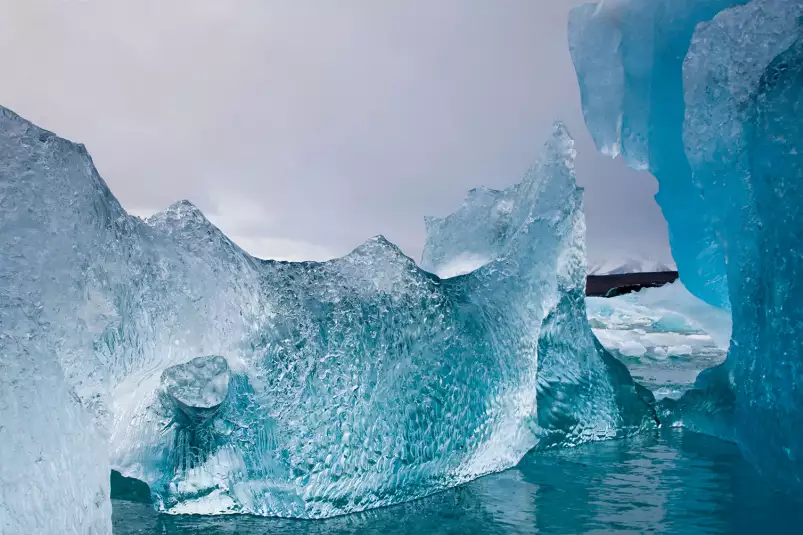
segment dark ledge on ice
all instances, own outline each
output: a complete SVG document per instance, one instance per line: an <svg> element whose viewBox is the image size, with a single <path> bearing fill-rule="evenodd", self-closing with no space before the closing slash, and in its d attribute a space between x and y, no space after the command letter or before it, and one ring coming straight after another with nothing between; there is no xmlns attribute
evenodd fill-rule
<svg viewBox="0 0 803 535"><path fill-rule="evenodd" d="M591 296L612 297L625 294L649 287L658 287L678 280L678 271L664 271L662 272L648 272L621 274L601 275L589 275L587 278L586 295Z"/></svg>
<svg viewBox="0 0 803 535"><path fill-rule="evenodd" d="M111 499L123 500L151 504L152 500L150 488L146 483L137 479L124 476L119 472L115 470L111 470L110 479L110 487Z"/></svg>

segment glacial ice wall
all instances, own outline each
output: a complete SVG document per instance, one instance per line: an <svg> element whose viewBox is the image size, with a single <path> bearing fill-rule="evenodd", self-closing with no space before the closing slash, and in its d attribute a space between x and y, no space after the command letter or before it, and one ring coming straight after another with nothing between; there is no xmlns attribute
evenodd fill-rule
<svg viewBox="0 0 803 535"><path fill-rule="evenodd" d="M562 127L557 127L539 162L513 191L515 205L488 261L464 276L444 279L423 270L382 237L373 238L345 257L327 262L292 263L254 259L229 240L189 202L180 202L144 221L127 215L98 175L83 147L58 138L0 107L0 252L5 260L0 266L1 455L0 480L0 526L9 533L109 532L109 468L149 483L158 507L172 513L245 513L310 518L329 516L412 499L515 464L530 448L612 437L655 425L649 396L635 386L625 368L594 344L585 319L580 290L584 276L581 194L573 179L573 142ZM563 373L548 362L567 364Z"/></svg>
<svg viewBox="0 0 803 535"><path fill-rule="evenodd" d="M0 301L0 392L0 455L4 460L0 469L0 525L2 533L109 533L111 529L109 493L109 435L119 421L114 413L112 391L125 380L136 380L152 371L210 350L220 352L238 337L248 310L251 279L228 262L222 271L216 255L184 255L168 232L158 232L138 219L128 216L98 175L85 149L35 126L6 109L0 108Z"/></svg>
<svg viewBox="0 0 803 535"><path fill-rule="evenodd" d="M584 115L593 139L601 152L615 156L621 154L631 167L649 170L659 181L658 202L669 224L669 237L674 259L688 289L709 303L727 307L728 299L725 278L725 256L710 220L712 216L706 208L700 187L696 184L684 153L683 138L684 103L682 64L697 23L710 19L723 9L746 0L670 0L663 2L640 0L608 1L576 7L569 17L569 46L578 76ZM683 204L675 203L674 199L683 199Z"/></svg>
<svg viewBox="0 0 803 535"><path fill-rule="evenodd" d="M797 246L803 225L799 212L803 171L800 109L803 96L803 3L791 0L730 0L653 2L642 0L627 1L578 7L570 16L570 47L580 83L586 122L600 150L621 153L632 167L647 168L659 181L658 201L668 222L671 245L682 280L692 293L714 305L732 309L733 331L729 355L723 366L699 375L698 391L681 400L680 421L698 429L731 436L763 472L792 487L803 486L803 354L800 340L803 305L800 295L801 261Z"/></svg>

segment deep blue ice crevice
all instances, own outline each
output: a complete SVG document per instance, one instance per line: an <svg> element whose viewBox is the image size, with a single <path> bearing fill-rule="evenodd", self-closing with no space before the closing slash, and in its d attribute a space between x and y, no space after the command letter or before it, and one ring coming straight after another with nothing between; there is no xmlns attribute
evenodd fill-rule
<svg viewBox="0 0 803 535"><path fill-rule="evenodd" d="M684 104L682 64L697 24L709 20L722 10L745 0L722 0L653 2L637 0L624 0L582 5L571 12L569 22L569 46L578 76L585 119L596 145L602 152L615 156L620 154L631 167L649 171L659 180L659 191L656 198L669 224L669 235L673 256L686 288L702 299L717 306L728 307L724 252L711 222L712 216L706 206L701 189L692 178L692 172L684 152L683 138Z"/></svg>

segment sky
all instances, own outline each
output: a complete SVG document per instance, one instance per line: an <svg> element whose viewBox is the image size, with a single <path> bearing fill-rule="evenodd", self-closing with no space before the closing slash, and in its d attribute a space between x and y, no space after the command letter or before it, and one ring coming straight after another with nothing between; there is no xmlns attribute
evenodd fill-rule
<svg viewBox="0 0 803 535"><path fill-rule="evenodd" d="M257 257L297 260L332 258L346 253L370 237L380 233L418 260L424 241L424 215L443 216L455 210L472 187L504 188L518 181L536 157L556 118L564 121L577 141L577 181L585 187L589 258L592 263L632 254L670 262L665 223L653 198L658 185L653 178L597 153L583 123L577 84L567 46L566 19L574 0L391 0L287 1L249 0L0 0L0 104L58 135L86 145L101 175L129 213L146 216L184 198L194 203L233 240Z"/></svg>

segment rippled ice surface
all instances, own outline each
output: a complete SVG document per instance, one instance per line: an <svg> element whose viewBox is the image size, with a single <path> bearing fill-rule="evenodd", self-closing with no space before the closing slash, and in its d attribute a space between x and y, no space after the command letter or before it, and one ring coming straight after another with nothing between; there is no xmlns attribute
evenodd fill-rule
<svg viewBox="0 0 803 535"><path fill-rule="evenodd" d="M212 517L159 515L146 504L114 501L114 535L188 534L201 535L248 535L268 533L303 534L374 533L492 533L640 533L649 531L668 534L709 533L796 533L803 524L803 506L769 489L731 443L675 428L641 435L630 439L589 444L575 448L529 454L517 467L415 502L321 521L286 520L244 516Z"/></svg>
<svg viewBox="0 0 803 535"><path fill-rule="evenodd" d="M372 533L645 533L796 533L803 524L803 505L769 488L731 443L680 429L667 429L623 440L588 444L577 448L531 453L516 467L421 500L322 521L285 520L246 516L160 516L149 505L118 500L113 502L115 535L187 534L206 535ZM676 397L691 386L698 372L724 360L730 331L729 318L719 316L677 284L609 299L591 298L587 300L589 320L601 343L628 366L636 379L662 397Z"/></svg>

